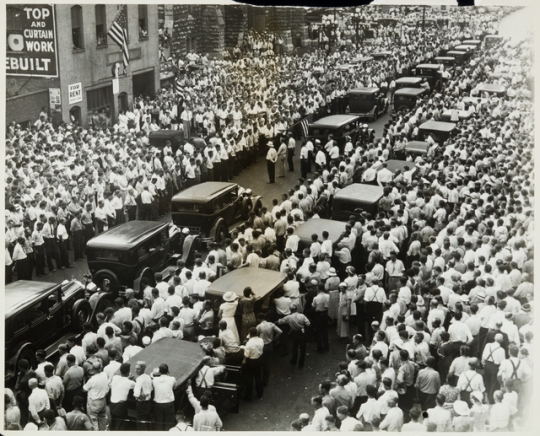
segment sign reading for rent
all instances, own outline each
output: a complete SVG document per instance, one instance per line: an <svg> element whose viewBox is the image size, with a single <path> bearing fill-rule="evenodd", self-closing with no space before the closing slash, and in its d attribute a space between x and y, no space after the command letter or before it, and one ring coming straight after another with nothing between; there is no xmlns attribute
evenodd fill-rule
<svg viewBox="0 0 540 436"><path fill-rule="evenodd" d="M12 22L7 31L6 74L14 76L27 76L58 77L58 71L57 48L55 26L54 5L39 4L31 5L11 5L7 4L7 20Z"/></svg>

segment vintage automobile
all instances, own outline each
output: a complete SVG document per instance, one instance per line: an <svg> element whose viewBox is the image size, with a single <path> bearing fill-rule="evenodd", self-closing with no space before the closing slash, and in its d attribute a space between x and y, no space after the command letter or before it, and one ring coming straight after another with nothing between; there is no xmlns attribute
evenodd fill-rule
<svg viewBox="0 0 540 436"><path fill-rule="evenodd" d="M364 212L368 212L374 217L378 209L378 204L384 193L384 189L379 186L369 184L353 183L338 191L334 196L332 203L332 211L331 216L333 220L343 221L347 221L351 215L359 217Z"/></svg>
<svg viewBox="0 0 540 436"><path fill-rule="evenodd" d="M481 45L482 41L478 39L467 39L462 42L463 45L471 45L477 48L478 47Z"/></svg>
<svg viewBox="0 0 540 436"><path fill-rule="evenodd" d="M309 124L307 136L313 139L319 139L322 145L326 144L329 139L329 135L333 135L333 139L337 141L340 151L342 152L346 142L346 136L350 136L354 145L358 133L360 116L352 114L342 114L340 115L333 115L321 118L316 121Z"/></svg>
<svg viewBox="0 0 540 436"><path fill-rule="evenodd" d="M486 35L484 39L485 48L486 47L491 47L500 43L504 38L500 35Z"/></svg>
<svg viewBox="0 0 540 436"><path fill-rule="evenodd" d="M404 171L411 170L416 171L416 167L414 163L395 159L391 159L384 162L387 166L387 169L395 175L399 171L403 173ZM374 168L378 171L382 170L383 166L381 161L380 165L374 165Z"/></svg>
<svg viewBox="0 0 540 436"><path fill-rule="evenodd" d="M394 102L393 107L395 112L408 111L413 109L416 105L419 98L421 98L427 94L427 90L423 88L402 88L395 91L394 96Z"/></svg>
<svg viewBox="0 0 540 436"><path fill-rule="evenodd" d="M174 269L177 259L184 259L188 265L192 261L194 250L198 248L199 238L195 235L186 235L170 222L139 221L135 220L115 227L89 240L86 247L87 261L93 281L99 289L90 299L91 304L100 310L109 304L128 287L134 289L137 294L142 291L139 287L141 278L147 277L153 285L155 272L168 271L167 265ZM104 294L110 297L103 299Z"/></svg>
<svg viewBox="0 0 540 436"><path fill-rule="evenodd" d="M452 71L455 65L455 61L456 61L455 57L451 56L438 56L434 58L434 63L444 65L444 69L448 71Z"/></svg>
<svg viewBox="0 0 540 436"><path fill-rule="evenodd" d="M464 43L453 47L453 50L461 51L465 51L466 52L470 55L472 55L472 52L478 47L475 45L469 45Z"/></svg>
<svg viewBox="0 0 540 436"><path fill-rule="evenodd" d="M472 117L473 113L472 111L460 110L456 110L459 121L467 120ZM451 122L452 120L452 114L453 110L450 110L452 109L444 111L441 115L441 121L447 122Z"/></svg>
<svg viewBox="0 0 540 436"><path fill-rule="evenodd" d="M467 51L451 50L446 53L447 56L452 57L456 60L454 61L456 65L463 65L468 58Z"/></svg>
<svg viewBox="0 0 540 436"><path fill-rule="evenodd" d="M354 65L355 64L360 64L374 60L375 59L371 56L360 56L352 59L351 59L350 63Z"/></svg>
<svg viewBox="0 0 540 436"><path fill-rule="evenodd" d="M442 78L441 73L441 68L440 64L434 63L424 63L416 66L415 73L416 77L421 77L426 79L430 86L431 90L438 88L439 85Z"/></svg>
<svg viewBox="0 0 540 436"><path fill-rule="evenodd" d="M14 383L17 369L17 362L24 358L35 368L35 352L39 349L45 349L48 358L56 352L58 345L65 342L68 337L81 333L83 324L92 320L95 312L85 297L85 286L77 280L65 281L59 284L47 282L29 281L20 280L5 286L5 377L6 385Z"/></svg>
<svg viewBox="0 0 540 436"><path fill-rule="evenodd" d="M392 55L392 52L388 51L378 51L380 52L375 52L370 55L372 57L376 60L382 60Z"/></svg>
<svg viewBox="0 0 540 436"><path fill-rule="evenodd" d="M251 190L246 190L235 183L223 182L205 182L188 188L175 195L171 201L171 213L173 223L182 228L188 228L191 234L199 235L203 243L214 242L221 243L228 236L231 226L239 222L247 220L251 211L260 209L262 205L260 196L252 196Z"/></svg>
<svg viewBox="0 0 540 436"><path fill-rule="evenodd" d="M351 89L348 96L349 112L352 114L374 121L382 114L386 112L388 108L388 100L385 95L381 92L379 88L364 88Z"/></svg>
<svg viewBox="0 0 540 436"><path fill-rule="evenodd" d="M171 147L174 154L177 151L184 138L184 134L183 131L177 130L157 130L159 131L150 132L149 137L149 145L158 149L162 151L166 145L167 141L171 141Z"/></svg>
<svg viewBox="0 0 540 436"><path fill-rule="evenodd" d="M502 97L506 95L506 87L502 85L496 84L481 83L475 87L471 92L471 96L477 96L482 97L486 94L492 96Z"/></svg>
<svg viewBox="0 0 540 436"><path fill-rule="evenodd" d="M298 253L301 254L304 248L309 248L312 242L311 237L314 234L318 234L322 240L322 232L326 230L329 234L329 239L335 243L341 236L345 229L345 222L326 219L310 219L305 222L296 228L294 232L295 235L299 236L300 240L298 246Z"/></svg>
<svg viewBox="0 0 540 436"><path fill-rule="evenodd" d="M421 138L426 139L430 136L440 145L449 138L451 134L456 128L456 124L454 123L435 121L428 121L420 125L419 129L419 133Z"/></svg>
<svg viewBox="0 0 540 436"><path fill-rule="evenodd" d="M416 157L417 156L422 156L426 155L430 146L430 144L426 142L422 141L410 141L406 144L405 149L405 154L409 153Z"/></svg>
<svg viewBox="0 0 540 436"><path fill-rule="evenodd" d="M277 289L281 288L287 277L285 273L259 268L244 267L234 270L222 276L210 284L206 291L206 298L213 302L214 309L217 310L223 301L222 297L226 292L231 291L237 293L239 297L243 295L243 290L247 287L251 287L255 295L256 299L255 307L256 311L265 311L269 309L270 305L270 297Z"/></svg>
<svg viewBox="0 0 540 436"><path fill-rule="evenodd" d="M174 377L176 381L176 386L174 390L175 404L175 410L182 410L187 418L191 420L195 412L190 404L186 394L186 389L190 381L194 379L203 365L203 360L206 354L200 343L198 343L170 338L164 338L146 347L126 362L131 366L131 376L136 377L135 368L137 362L143 361L147 364L145 373L149 375L162 364L167 364L170 376ZM222 419L230 412L239 412L238 384L227 382L231 371L238 373L240 368L226 366L226 371L217 378L211 389L213 402L217 412ZM137 403L131 391L127 399L128 418L135 419Z"/></svg>
<svg viewBox="0 0 540 436"><path fill-rule="evenodd" d="M408 88L421 88L422 78L418 77L401 77L395 81L396 85L396 91L397 89Z"/></svg>
<svg viewBox="0 0 540 436"><path fill-rule="evenodd" d="M340 64L335 67L335 69L342 72L346 72L351 70L352 66L351 64Z"/></svg>

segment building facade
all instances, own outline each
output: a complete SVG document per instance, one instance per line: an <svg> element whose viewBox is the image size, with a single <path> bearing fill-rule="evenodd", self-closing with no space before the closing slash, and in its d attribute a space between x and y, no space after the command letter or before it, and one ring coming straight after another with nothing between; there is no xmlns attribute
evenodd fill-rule
<svg viewBox="0 0 540 436"><path fill-rule="evenodd" d="M57 3L54 7L58 73L57 77L7 76L6 122L26 123L35 120L43 107L52 108L52 94L57 98L54 113L57 122L76 121L86 127L95 113L102 111L109 117L111 124L116 122L119 112L131 106L135 97L142 95L154 96L159 86L158 19L157 5L127 5L128 41L130 60L128 67L124 70L121 49L106 35L118 11L118 5L90 4L73 5ZM17 17L25 11L25 5L10 5L7 12L9 24L10 17Z"/></svg>

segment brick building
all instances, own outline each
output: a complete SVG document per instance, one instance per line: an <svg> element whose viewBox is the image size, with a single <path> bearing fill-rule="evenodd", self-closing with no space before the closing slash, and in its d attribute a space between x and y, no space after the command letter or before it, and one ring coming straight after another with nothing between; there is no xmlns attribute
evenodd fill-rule
<svg viewBox="0 0 540 436"><path fill-rule="evenodd" d="M128 42L130 61L127 71L124 71L120 48L106 35L117 13L117 5L93 4L72 5L68 4L55 4L57 58L58 56L58 78L43 78L24 76L7 76L6 97L6 122L14 121L24 124L37 118L42 107L49 108L49 88L60 89L60 105L57 115L58 120L68 121L73 118L86 127L93 113L102 110L108 115L112 123L116 121L119 111L131 105L135 96L142 95L152 96L159 87L158 32L158 14L157 5L127 4ZM7 5L7 23L19 17L24 5ZM113 89L113 76L115 69L115 64L119 64L118 89Z"/></svg>

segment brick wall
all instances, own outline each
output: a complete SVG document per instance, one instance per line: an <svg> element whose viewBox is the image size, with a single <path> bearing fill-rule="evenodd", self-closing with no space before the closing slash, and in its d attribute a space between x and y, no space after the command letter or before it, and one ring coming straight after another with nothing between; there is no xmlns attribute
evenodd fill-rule
<svg viewBox="0 0 540 436"><path fill-rule="evenodd" d="M49 104L49 94L48 89L46 90L6 99L6 124L13 122L22 123L28 121L32 122L38 119L42 107L48 108Z"/></svg>

